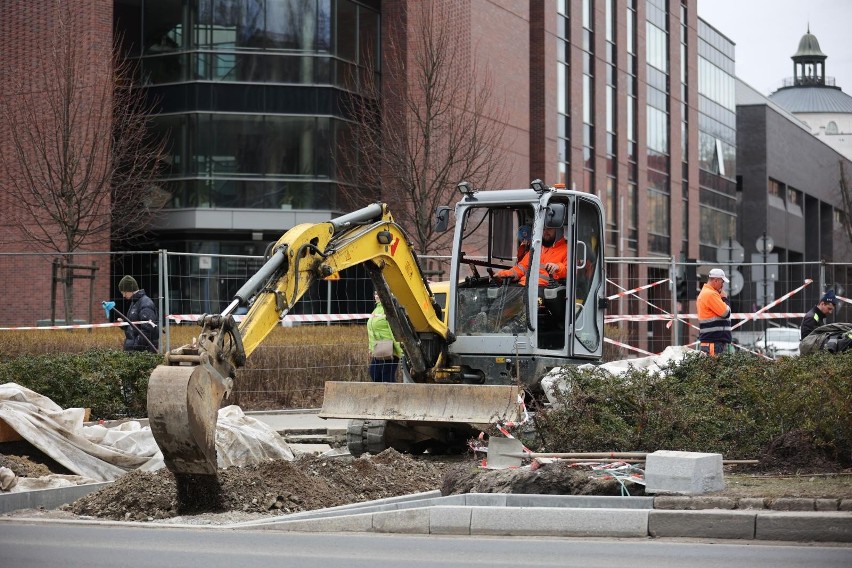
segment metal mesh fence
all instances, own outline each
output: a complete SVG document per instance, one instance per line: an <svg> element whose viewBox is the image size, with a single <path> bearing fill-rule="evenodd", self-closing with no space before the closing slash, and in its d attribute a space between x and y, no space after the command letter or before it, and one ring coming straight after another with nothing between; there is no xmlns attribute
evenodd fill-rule
<svg viewBox="0 0 852 568"><path fill-rule="evenodd" d="M0 254L0 284L14 302L5 302L15 308L0 312L0 325L4 330L38 326L46 330L69 325L104 325L110 320L102 308L102 302L112 300L122 313L130 307L117 290L118 279L131 274L159 307L164 334L163 348L171 348L169 328L195 320L203 313L221 313L231 301L236 291L263 265L264 257L256 256L175 253L163 250L141 252L81 253L64 257L41 254ZM607 260L607 296L611 297L607 317L607 335L619 343L642 351L627 349L626 354L660 353L669 345L684 345L697 338L694 297L713 265L678 262L662 258L612 258ZM841 300L832 320L846 322L852 319L845 299L852 270L851 265L816 262L769 262L721 266L732 280L729 286L737 342L749 344L769 327L798 327L805 312L815 305L825 289L833 288ZM283 325L339 325L342 321L361 326L373 307L372 284L364 269L357 267L344 271L339 279L317 281L282 321ZM432 281L446 280L449 276L450 258L446 256L423 256L419 260L425 276ZM73 301L72 322L65 322L67 300Z"/></svg>

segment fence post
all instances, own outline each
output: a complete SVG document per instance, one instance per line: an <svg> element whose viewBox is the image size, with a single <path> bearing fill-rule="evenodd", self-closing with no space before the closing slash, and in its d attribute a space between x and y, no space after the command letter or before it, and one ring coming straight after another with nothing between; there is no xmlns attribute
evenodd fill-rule
<svg viewBox="0 0 852 568"><path fill-rule="evenodd" d="M669 286L671 295L672 306L671 310L673 318L672 321L672 344L675 346L680 346L680 328L678 319L679 317L677 293L677 270L675 258L671 256L670 263L670 282Z"/></svg>
<svg viewBox="0 0 852 568"><path fill-rule="evenodd" d="M163 332L163 341L164 353L170 352L170 326L168 316L170 313L168 263L169 258L167 249L159 249L160 267L158 271L158 276L160 280L160 284L162 308L160 312L162 323L161 331Z"/></svg>

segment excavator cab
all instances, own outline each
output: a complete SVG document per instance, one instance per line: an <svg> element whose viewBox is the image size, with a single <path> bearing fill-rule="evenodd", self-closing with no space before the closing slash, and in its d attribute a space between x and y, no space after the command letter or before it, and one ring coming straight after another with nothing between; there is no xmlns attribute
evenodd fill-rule
<svg viewBox="0 0 852 568"><path fill-rule="evenodd" d="M450 281L454 287L448 307L448 325L456 340L448 348L448 361L460 369L465 382L484 384L518 383L535 393L538 389L538 381L548 369L565 364L598 359L602 356L605 274L600 259L603 221L599 201L592 195L557 190L539 191L479 192L462 200L456 208L456 243ZM530 228L530 247L519 258L517 236L526 227ZM557 263L563 269L550 273L545 268ZM516 277L500 277L511 271Z"/></svg>

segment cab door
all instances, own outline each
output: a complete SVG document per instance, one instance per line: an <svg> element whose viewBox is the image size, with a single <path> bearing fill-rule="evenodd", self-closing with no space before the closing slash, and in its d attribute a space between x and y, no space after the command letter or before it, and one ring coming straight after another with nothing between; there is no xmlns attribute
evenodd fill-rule
<svg viewBox="0 0 852 568"><path fill-rule="evenodd" d="M570 254L573 271L572 279L574 306L570 311L572 337L570 355L583 358L598 358L602 356L604 339L605 273L603 258L604 246L602 229L603 225L603 216L601 204L596 200L580 197L577 203L572 231Z"/></svg>

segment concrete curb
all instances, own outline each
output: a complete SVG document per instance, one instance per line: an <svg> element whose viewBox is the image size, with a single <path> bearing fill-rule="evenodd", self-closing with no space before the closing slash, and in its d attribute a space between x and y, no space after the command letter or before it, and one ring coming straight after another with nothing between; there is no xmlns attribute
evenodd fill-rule
<svg viewBox="0 0 852 568"><path fill-rule="evenodd" d="M56 509L65 504L69 504L86 495L107 486L113 482L102 482L56 488L17 492L0 494L0 514L22 509Z"/></svg>
<svg viewBox="0 0 852 568"><path fill-rule="evenodd" d="M842 509L851 500L798 499L794 500L730 499L710 496L692 497L673 496L637 497L501 494L465 494L442 497L438 491L422 493L226 525L211 526L189 525L198 528L252 529L303 532L360 532L457 535L594 537L680 537L775 541L852 543L852 512ZM0 495L0 513L21 509L56 508L110 484L93 484ZM795 510L767 510L774 504ZM166 527L156 523L144 523L140 526Z"/></svg>

